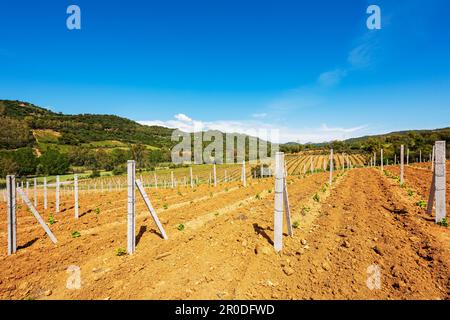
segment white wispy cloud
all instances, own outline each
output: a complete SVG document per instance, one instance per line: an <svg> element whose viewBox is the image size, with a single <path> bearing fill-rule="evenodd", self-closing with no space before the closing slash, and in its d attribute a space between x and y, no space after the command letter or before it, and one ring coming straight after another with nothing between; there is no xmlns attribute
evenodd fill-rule
<svg viewBox="0 0 450 320"><path fill-rule="evenodd" d="M342 140L354 137L361 136L368 127L367 125L362 125L348 128L336 127L331 127L324 123L320 127L314 128L294 128L256 120L223 120L207 121L195 120L183 114L176 114L173 119L165 121L161 120L157 120L137 121L141 124L146 125L155 125L179 129L185 132L192 132L212 130L217 130L226 133L238 133L256 136L262 139L274 142L299 142L303 143L310 142L323 142L335 140Z"/></svg>
<svg viewBox="0 0 450 320"><path fill-rule="evenodd" d="M333 128L329 127L325 124L322 124L321 129L325 132L336 132L347 133L351 133L355 132L360 131L368 127L367 125L363 125L355 127L349 128L343 128L337 127Z"/></svg>
<svg viewBox="0 0 450 320"><path fill-rule="evenodd" d="M251 117L256 118L263 118L267 117L267 113L255 113L251 115L253 116Z"/></svg>
<svg viewBox="0 0 450 320"><path fill-rule="evenodd" d="M180 113L181 114L177 114L174 116L175 118L176 119L183 122L192 122L193 120L189 117L184 114Z"/></svg>
<svg viewBox="0 0 450 320"><path fill-rule="evenodd" d="M354 47L349 50L346 61L343 67L338 68L328 71L326 71L320 74L317 81L322 87L330 87L338 85L346 77L352 72L358 70L363 70L372 67L375 62L375 58L378 47L377 31L370 31L358 38Z"/></svg>
<svg viewBox="0 0 450 320"><path fill-rule="evenodd" d="M318 81L321 85L329 87L334 86L340 83L343 78L347 75L347 70L337 69L334 70L325 72L319 75Z"/></svg>

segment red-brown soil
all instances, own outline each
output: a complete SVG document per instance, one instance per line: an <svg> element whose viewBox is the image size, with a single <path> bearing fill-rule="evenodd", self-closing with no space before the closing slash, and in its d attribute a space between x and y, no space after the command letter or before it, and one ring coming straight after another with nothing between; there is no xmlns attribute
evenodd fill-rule
<svg viewBox="0 0 450 320"><path fill-rule="evenodd" d="M336 178L331 189L324 187L328 179L328 173L313 174L304 178L288 176L288 186L293 220L299 223L292 238L285 234L283 252L275 254L271 243L273 236L273 179L250 180L246 189L236 182L210 187L203 185L195 188L195 192L189 188L165 189L146 189L170 238L166 241L161 238L139 198L137 225L138 242L135 255L116 256L117 248L126 248L126 191L101 194L97 192L83 193L80 198L80 219L74 220L71 196L63 200L63 212L53 215L58 222L50 226L59 241L57 245L53 245L31 215L23 208L18 211L18 252L7 257L5 203L0 204L0 219L5 222L0 227L0 299L450 299L450 252L449 229L438 226L415 204L416 198L407 196L405 189L376 169L353 169ZM67 270L70 265L80 266L82 285L78 290L66 289ZM370 275L366 270L373 265L379 266L381 289L370 290L365 283ZM53 207L46 212L37 206L46 221ZM72 238L71 231L79 231L82 237ZM186 226L182 232L176 228L181 222ZM312 200L316 192L321 201Z"/></svg>

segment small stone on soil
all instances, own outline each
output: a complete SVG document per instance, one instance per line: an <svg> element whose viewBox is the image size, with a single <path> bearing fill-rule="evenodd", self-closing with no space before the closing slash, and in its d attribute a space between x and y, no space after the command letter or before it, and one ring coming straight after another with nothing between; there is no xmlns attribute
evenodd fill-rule
<svg viewBox="0 0 450 320"><path fill-rule="evenodd" d="M295 273L295 270L292 268L288 266L286 266L283 268L283 272L288 276L290 276Z"/></svg>

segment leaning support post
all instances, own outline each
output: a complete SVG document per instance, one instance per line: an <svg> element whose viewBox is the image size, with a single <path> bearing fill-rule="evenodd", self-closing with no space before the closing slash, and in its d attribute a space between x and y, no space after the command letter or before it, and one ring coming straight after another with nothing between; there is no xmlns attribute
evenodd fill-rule
<svg viewBox="0 0 450 320"><path fill-rule="evenodd" d="M148 209L161 234L164 239L167 240L168 238L164 229L156 213L156 212L151 203L140 180L136 180L136 185Z"/></svg>
<svg viewBox="0 0 450 320"><path fill-rule="evenodd" d="M8 218L7 216L8 228L8 255L15 253L17 249L17 240L16 217L16 184L14 175L9 175L6 177L7 191L7 210Z"/></svg>
<svg viewBox="0 0 450 320"><path fill-rule="evenodd" d="M76 173L74 176L74 209L75 219L77 219L79 218L79 214L78 191L78 177Z"/></svg>
<svg viewBox="0 0 450 320"><path fill-rule="evenodd" d="M289 198L287 186L287 175L286 162L284 165L284 177L283 194L283 198L285 213L287 226L288 230L288 234L293 237L293 231L291 218L290 209ZM283 159L284 161L284 157L283 155Z"/></svg>
<svg viewBox="0 0 450 320"><path fill-rule="evenodd" d="M333 149L331 149L330 152L330 167L329 180L329 184L330 188L332 186L333 172Z"/></svg>
<svg viewBox="0 0 450 320"><path fill-rule="evenodd" d="M41 226L54 244L57 244L57 240L47 225L37 211L27 196L24 192L23 189L19 189L17 190L19 194L24 200L24 201L30 210L31 212L38 221Z"/></svg>
<svg viewBox="0 0 450 320"><path fill-rule="evenodd" d="M400 156L400 184L403 185L404 183L404 145L401 145Z"/></svg>
<svg viewBox="0 0 450 320"><path fill-rule="evenodd" d="M135 239L136 241L135 232L135 224L136 220L135 215L135 160L128 160L127 165L127 171L128 177L127 181L128 189L128 195L127 218L127 251L130 255L134 253L135 249Z"/></svg>

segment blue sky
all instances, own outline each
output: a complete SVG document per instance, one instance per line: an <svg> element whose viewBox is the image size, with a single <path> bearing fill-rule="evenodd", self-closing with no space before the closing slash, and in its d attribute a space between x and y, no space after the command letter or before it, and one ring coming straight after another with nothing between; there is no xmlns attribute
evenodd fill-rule
<svg viewBox="0 0 450 320"><path fill-rule="evenodd" d="M249 128L279 129L281 141L314 142L408 129L450 127L450 2L446 0L350 1L247 1L243 0L91 1L82 0L62 1L17 1L0 2L0 99L24 100L65 113L112 113L149 124L160 124L189 130L193 123L208 129L245 132ZM366 9L372 3L381 7L382 30L368 30L366 26ZM67 30L66 25L66 8L74 3L81 8L81 30Z"/></svg>

